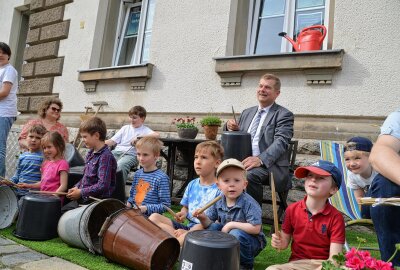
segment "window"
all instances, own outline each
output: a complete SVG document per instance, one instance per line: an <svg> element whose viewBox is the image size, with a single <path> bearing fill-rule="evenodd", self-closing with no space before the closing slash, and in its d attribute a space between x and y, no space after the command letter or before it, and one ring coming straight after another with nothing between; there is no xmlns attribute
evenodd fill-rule
<svg viewBox="0 0 400 270"><path fill-rule="evenodd" d="M278 33L285 32L295 40L301 30L308 26L322 24L328 28L327 20L329 12L329 7L331 0L254 0L250 2L249 11L249 19L246 49L247 54L271 54L275 53L288 52L292 51L292 45L284 38L278 36ZM323 48L327 49L327 40L325 38Z"/></svg>
<svg viewBox="0 0 400 270"><path fill-rule="evenodd" d="M117 36L114 48L113 66L130 65L139 64L148 62L153 20L154 14L155 0L144 0L142 1L135 0L131 1L121 1L120 7L119 20L117 31Z"/></svg>

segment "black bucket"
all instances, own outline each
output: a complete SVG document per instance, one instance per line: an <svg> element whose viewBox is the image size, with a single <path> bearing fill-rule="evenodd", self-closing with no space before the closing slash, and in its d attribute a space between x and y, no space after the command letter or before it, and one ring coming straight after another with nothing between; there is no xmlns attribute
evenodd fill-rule
<svg viewBox="0 0 400 270"><path fill-rule="evenodd" d="M80 154L79 152L72 144L68 143L67 142L65 149L64 158L68 163L70 167L80 166L85 165L85 162L83 158Z"/></svg>
<svg viewBox="0 0 400 270"><path fill-rule="evenodd" d="M236 160L242 161L246 158L252 155L251 134L246 132L234 131L224 131L221 136L221 144L224 149L224 159L233 158L238 159Z"/></svg>
<svg viewBox="0 0 400 270"><path fill-rule="evenodd" d="M59 197L53 195L41 194L28 194L23 197L22 202L14 235L22 239L35 240L48 240L57 237L57 227L61 214L61 202Z"/></svg>
<svg viewBox="0 0 400 270"><path fill-rule="evenodd" d="M212 231L202 230L200 231L196 231L190 232L186 235L180 256L180 260L179 269L204 270L204 269L211 270L219 270L223 269L238 270L240 266L240 255L239 248L240 246L238 240L232 235L218 231Z"/></svg>
<svg viewBox="0 0 400 270"><path fill-rule="evenodd" d="M123 177L123 174L121 170L117 170L116 175L116 184L114 192L111 194L111 198L117 199L123 202L125 202L126 198L125 197L125 185ZM84 166L77 166L75 167L71 167L68 173L68 189L72 188L73 186L81 180L84 174ZM67 200L65 204L68 202Z"/></svg>

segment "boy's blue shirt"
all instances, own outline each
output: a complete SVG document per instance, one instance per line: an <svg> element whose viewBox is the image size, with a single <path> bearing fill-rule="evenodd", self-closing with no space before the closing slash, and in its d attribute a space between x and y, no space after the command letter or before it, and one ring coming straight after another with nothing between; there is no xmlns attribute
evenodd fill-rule
<svg viewBox="0 0 400 270"><path fill-rule="evenodd" d="M43 153L41 151L31 152L27 151L22 153L19 157L18 162L17 169L14 175L10 180L16 184L21 183L31 184L39 182L41 179L41 173L40 169L44 159ZM22 196L27 194L28 190L24 189L17 189L16 191L18 195Z"/></svg>
<svg viewBox="0 0 400 270"><path fill-rule="evenodd" d="M229 222L233 221L245 223L249 223L253 225L262 225L262 211L260 205L247 193L243 192L237 199L235 205L232 207L228 207L226 203L226 199L224 195L223 195L221 200L220 200L212 206L206 211L206 215L214 222L218 221L221 225L225 225ZM259 235L261 237L265 237L263 232L261 229Z"/></svg>
<svg viewBox="0 0 400 270"><path fill-rule="evenodd" d="M196 178L189 182L188 186L186 188L182 199L180 204L188 208L188 213L187 217L190 222L188 226L190 227L201 222L198 219L193 217L192 214L195 210L200 208L206 205L210 201L222 193L219 190L216 183L209 185L201 185L200 178Z"/></svg>
<svg viewBox="0 0 400 270"><path fill-rule="evenodd" d="M153 213L162 213L166 211L164 205L170 207L171 203L169 185L169 178L162 170L158 169L154 171L145 173L143 169L139 169L135 174L133 178L132 186L130 192L130 196L127 201L132 204L136 204L135 198L138 194L138 190L144 198L142 205L146 205L147 209L146 213L147 217Z"/></svg>

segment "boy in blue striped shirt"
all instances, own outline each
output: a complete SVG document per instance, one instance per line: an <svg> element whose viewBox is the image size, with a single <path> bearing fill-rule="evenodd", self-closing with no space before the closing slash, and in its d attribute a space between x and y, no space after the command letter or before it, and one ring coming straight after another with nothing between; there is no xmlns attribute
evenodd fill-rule
<svg viewBox="0 0 400 270"><path fill-rule="evenodd" d="M137 171L134 176L130 193L127 203L128 208L136 204L140 209L142 213L148 216L154 213L161 213L165 212L164 204L169 207L171 203L169 185L169 178L163 171L157 168L156 162L159 157L162 145L161 141L154 137L143 137L135 145L137 152L137 158L142 168Z"/></svg>
<svg viewBox="0 0 400 270"><path fill-rule="evenodd" d="M22 183L31 184L39 182L41 179L41 174L40 170L42 163L44 159L43 154L41 150L41 139L47 131L45 127L41 125L34 125L29 129L27 137L28 151L22 153L19 157L18 162L17 169L14 175L10 180L16 184ZM18 199L27 194L28 190L26 189L16 189L15 191Z"/></svg>

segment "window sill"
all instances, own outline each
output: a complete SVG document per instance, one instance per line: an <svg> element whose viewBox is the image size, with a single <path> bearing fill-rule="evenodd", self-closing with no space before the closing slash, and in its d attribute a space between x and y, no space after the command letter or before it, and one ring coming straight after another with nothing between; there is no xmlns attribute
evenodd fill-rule
<svg viewBox="0 0 400 270"><path fill-rule="evenodd" d="M336 70L341 70L342 66L344 51L342 48L337 50L325 50L301 52L295 52L267 55L236 56L224 57L219 57L213 58L216 62L215 70L221 78L221 86L240 86L243 73L260 71L264 72L295 71L303 71L307 79L307 84L331 84L333 75Z"/></svg>
<svg viewBox="0 0 400 270"><path fill-rule="evenodd" d="M79 70L78 80L83 82L86 92L95 92L97 85L99 81L116 80L128 80L130 84L130 90L144 90L146 85L147 80L151 78L153 68L153 64L147 63L147 64L123 66L113 67L101 68L86 70Z"/></svg>

